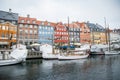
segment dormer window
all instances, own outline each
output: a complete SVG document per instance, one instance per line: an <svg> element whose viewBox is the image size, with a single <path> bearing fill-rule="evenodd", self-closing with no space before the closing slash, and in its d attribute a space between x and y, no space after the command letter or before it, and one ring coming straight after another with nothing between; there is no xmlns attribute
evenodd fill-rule
<svg viewBox="0 0 120 80"><path fill-rule="evenodd" d="M48 23L48 26L50 26L50 23Z"/></svg>
<svg viewBox="0 0 120 80"><path fill-rule="evenodd" d="M0 20L1 23L4 23L4 20Z"/></svg>
<svg viewBox="0 0 120 80"><path fill-rule="evenodd" d="M42 25L44 25L44 22L42 22Z"/></svg>
<svg viewBox="0 0 120 80"><path fill-rule="evenodd" d="M14 24L16 24L16 22L14 21L11 22Z"/></svg>

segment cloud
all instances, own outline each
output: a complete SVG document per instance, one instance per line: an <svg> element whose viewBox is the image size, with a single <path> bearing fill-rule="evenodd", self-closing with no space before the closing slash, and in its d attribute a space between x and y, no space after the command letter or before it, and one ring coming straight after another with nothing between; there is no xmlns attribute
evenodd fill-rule
<svg viewBox="0 0 120 80"><path fill-rule="evenodd" d="M99 23L99 24L104 26L104 17L106 17L108 25L109 23L111 28L115 28L116 26L120 26L120 14L119 16L120 10L120 5L119 0L10 0L12 1L6 0L1 0L0 7L1 10L8 10L8 8L12 8L13 11L19 13L21 17L22 16L25 16L30 13L31 17L35 17L41 20L56 21L54 22L60 21L67 22L67 18L69 15L71 23L73 21L89 21L95 23Z"/></svg>

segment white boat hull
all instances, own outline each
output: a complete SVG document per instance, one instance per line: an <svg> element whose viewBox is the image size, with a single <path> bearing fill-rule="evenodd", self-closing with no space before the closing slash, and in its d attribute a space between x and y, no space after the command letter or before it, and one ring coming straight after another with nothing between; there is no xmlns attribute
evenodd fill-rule
<svg viewBox="0 0 120 80"><path fill-rule="evenodd" d="M90 55L89 54L86 54L82 55L70 55L72 56L68 55L68 56L63 55L59 55L58 58L60 60L70 60L81 59L86 58Z"/></svg>
<svg viewBox="0 0 120 80"><path fill-rule="evenodd" d="M20 59L22 60L13 59L9 59L11 60L0 60L0 66L9 65L20 63L24 60Z"/></svg>
<svg viewBox="0 0 120 80"><path fill-rule="evenodd" d="M48 53L43 53L42 58L45 59L58 59L57 55L56 54Z"/></svg>
<svg viewBox="0 0 120 80"><path fill-rule="evenodd" d="M115 54L119 54L120 52L116 51L107 51L103 52L107 55L108 53L110 55Z"/></svg>
<svg viewBox="0 0 120 80"><path fill-rule="evenodd" d="M9 65L20 63L26 60L27 55L28 51L27 49L21 48L15 48L17 49L13 49L13 50L10 54L10 58L5 60L0 60L0 66Z"/></svg>

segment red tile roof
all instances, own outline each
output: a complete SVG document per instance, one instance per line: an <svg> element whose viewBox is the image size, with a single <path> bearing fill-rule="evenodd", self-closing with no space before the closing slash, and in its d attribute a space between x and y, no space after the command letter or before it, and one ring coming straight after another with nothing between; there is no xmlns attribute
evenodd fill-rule
<svg viewBox="0 0 120 80"><path fill-rule="evenodd" d="M27 23L27 21L31 21L27 24L38 24L39 26L40 22L40 21L35 18L25 17L21 17L21 15L18 19L18 23L21 23L21 20L25 20L24 21L23 23ZM35 23L32 22L35 21Z"/></svg>

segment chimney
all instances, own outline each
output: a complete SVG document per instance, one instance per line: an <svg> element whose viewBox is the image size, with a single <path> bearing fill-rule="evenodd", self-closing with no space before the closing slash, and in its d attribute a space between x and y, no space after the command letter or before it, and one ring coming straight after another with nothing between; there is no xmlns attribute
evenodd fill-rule
<svg viewBox="0 0 120 80"><path fill-rule="evenodd" d="M30 15L28 13L27 18L30 18Z"/></svg>
<svg viewBox="0 0 120 80"><path fill-rule="evenodd" d="M88 20L87 23L90 23Z"/></svg>
<svg viewBox="0 0 120 80"><path fill-rule="evenodd" d="M11 13L12 9L9 8L9 13Z"/></svg>

